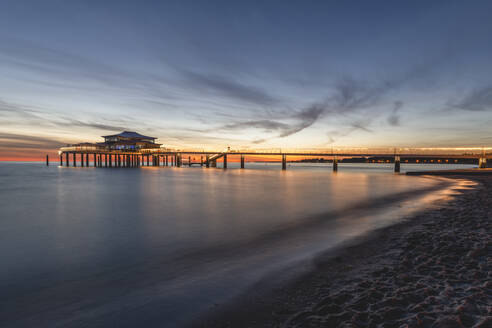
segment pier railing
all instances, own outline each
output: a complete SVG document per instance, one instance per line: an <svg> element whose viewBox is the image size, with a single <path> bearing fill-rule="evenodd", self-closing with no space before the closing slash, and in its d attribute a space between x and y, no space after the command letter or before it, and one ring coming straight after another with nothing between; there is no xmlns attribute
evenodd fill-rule
<svg viewBox="0 0 492 328"><path fill-rule="evenodd" d="M418 163L457 163L459 159L471 159L477 162L480 168L486 168L488 158L492 157L492 147L467 147L451 148L437 147L419 148L387 147L383 148L349 147L335 147L328 149L287 149L283 148L269 149L227 149L222 151L198 149L179 149L163 148L112 150L96 145L75 145L59 148L60 166L65 158L66 166L69 166L71 155L73 167L77 165L77 156L80 157L80 166L89 166L91 155L93 165L97 167L128 167L151 166L160 166L162 161L163 166L181 166L185 163L190 166L197 164L208 167L216 167L217 161L222 161L223 168L227 168L228 156L240 156L241 169L245 167L245 156L258 157L278 157L282 163L282 169L285 170L288 156L291 161L309 157L328 158L333 164L333 170L337 171L339 159L349 158L365 158L377 163L384 162L395 162L395 172L400 172L400 161L408 162L413 159ZM200 162L191 161L191 155L200 157Z"/></svg>

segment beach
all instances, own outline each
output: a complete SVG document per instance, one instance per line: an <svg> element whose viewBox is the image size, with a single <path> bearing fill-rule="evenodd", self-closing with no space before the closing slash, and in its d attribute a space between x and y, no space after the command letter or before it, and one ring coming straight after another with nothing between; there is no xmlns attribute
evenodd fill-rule
<svg viewBox="0 0 492 328"><path fill-rule="evenodd" d="M217 304L215 311L191 325L195 327L492 327L492 176L447 176L457 179L471 180L474 184L467 190L463 190L446 204L420 213L395 225L381 229L345 247L316 257L312 264L313 269L288 283L270 290L260 283L233 302L226 304Z"/></svg>

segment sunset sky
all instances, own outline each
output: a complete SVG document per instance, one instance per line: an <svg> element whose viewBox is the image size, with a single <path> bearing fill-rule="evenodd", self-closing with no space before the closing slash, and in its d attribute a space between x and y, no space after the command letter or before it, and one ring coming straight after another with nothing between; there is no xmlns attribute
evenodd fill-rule
<svg viewBox="0 0 492 328"><path fill-rule="evenodd" d="M0 8L0 159L27 158L54 151L63 144L87 141L101 141L100 136L130 130L157 137L158 142L170 147L207 149L240 148L328 148L336 146L492 146L492 1L131 1L1 0Z"/></svg>

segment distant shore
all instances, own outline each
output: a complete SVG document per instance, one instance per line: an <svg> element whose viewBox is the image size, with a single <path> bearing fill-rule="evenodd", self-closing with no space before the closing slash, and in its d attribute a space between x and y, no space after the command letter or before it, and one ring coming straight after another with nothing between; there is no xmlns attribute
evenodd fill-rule
<svg viewBox="0 0 492 328"><path fill-rule="evenodd" d="M235 301L218 307L216 311L194 323L194 327L374 327L384 324L389 326L428 327L492 327L491 303L492 287L492 175L464 176L455 175L450 177L471 180L477 183L473 188L464 191L443 207L429 210L399 224L379 230L361 241L338 251L317 257L314 270L273 291L263 291L260 285Z"/></svg>

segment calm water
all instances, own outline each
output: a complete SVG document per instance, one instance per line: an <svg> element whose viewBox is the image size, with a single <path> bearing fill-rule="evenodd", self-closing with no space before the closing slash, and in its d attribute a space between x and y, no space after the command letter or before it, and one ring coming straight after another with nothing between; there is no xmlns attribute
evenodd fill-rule
<svg viewBox="0 0 492 328"><path fill-rule="evenodd" d="M421 209L444 195L452 183L444 179L405 176L392 174L392 165L340 165L338 174L333 174L329 165L292 165L283 173L277 164L249 164L250 169L158 168L126 169L62 168L54 166L46 167L38 163L0 163L0 291L0 322L9 326L65 327L70 326L169 327L184 325L195 316L246 290L250 286L269 275L281 279L289 272L308 267L310 257L377 228L396 222L413 211Z"/></svg>

